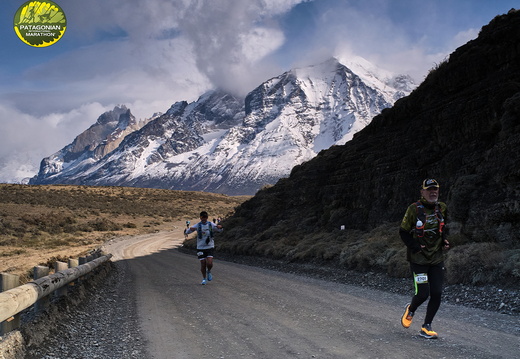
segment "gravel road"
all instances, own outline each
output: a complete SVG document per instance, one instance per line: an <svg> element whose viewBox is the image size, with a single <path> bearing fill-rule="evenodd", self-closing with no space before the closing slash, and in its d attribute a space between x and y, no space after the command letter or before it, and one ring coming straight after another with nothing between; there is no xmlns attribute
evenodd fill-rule
<svg viewBox="0 0 520 359"><path fill-rule="evenodd" d="M404 305L411 297L409 281L386 278L376 274L358 275L309 266L283 265L279 262L262 260L252 266L220 260L215 259L214 280L205 286L201 286L196 256L175 249L182 242L180 231L120 239L106 244L106 250L113 253L113 268L105 282L81 304L65 306L58 317L58 323L40 343L28 346L26 359L79 358L385 358L516 358L520 350L518 310L518 291L489 287L476 291L469 287L455 286L447 289L450 296L442 306L433 324L441 337L437 340L425 340L418 336L420 321L414 322L409 330L402 328L399 320ZM486 307L479 297L491 303L488 311L477 307ZM417 314L421 318L424 314L424 305Z"/></svg>

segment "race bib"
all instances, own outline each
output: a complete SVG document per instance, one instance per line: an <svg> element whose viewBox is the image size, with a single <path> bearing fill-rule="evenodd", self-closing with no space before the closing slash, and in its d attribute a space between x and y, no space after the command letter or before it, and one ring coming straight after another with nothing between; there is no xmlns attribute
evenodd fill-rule
<svg viewBox="0 0 520 359"><path fill-rule="evenodd" d="M414 277L415 283L420 284L428 283L428 277L426 273L421 273L417 274L414 274Z"/></svg>

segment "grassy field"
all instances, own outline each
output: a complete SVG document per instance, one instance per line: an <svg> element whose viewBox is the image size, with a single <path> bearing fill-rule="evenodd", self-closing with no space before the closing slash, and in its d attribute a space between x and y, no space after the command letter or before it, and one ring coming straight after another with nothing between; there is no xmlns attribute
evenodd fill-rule
<svg viewBox="0 0 520 359"><path fill-rule="evenodd" d="M235 208L250 197L244 196L235 197L209 193L121 187L51 186L34 186L7 184L0 185L0 271L21 275L22 282L29 280L30 270L36 265L50 265L57 260L65 261L69 258L76 258L98 248L107 240L117 237L172 230L177 226L184 226L186 219L196 224L201 210L209 211L210 219L220 217L225 218L234 213ZM405 259L405 248L397 233L398 223L385 223L368 233L335 230L315 233L303 238L291 236L286 223L281 222L260 233L244 230L241 218L232 217L224 222L226 230L223 236L219 236L219 251L230 254L251 255L281 259L291 262L319 262L335 263L338 267L363 271L376 271L385 272L392 276L405 277L409 275L409 266ZM446 263L448 283L483 284L505 282L518 282L520 275L520 247L505 247L497 243L461 243L456 236L451 236L452 249L447 253ZM187 248L195 247L195 241L191 239L184 243Z"/></svg>
<svg viewBox="0 0 520 359"><path fill-rule="evenodd" d="M121 187L94 187L61 185L35 186L7 184L0 184L0 272L19 274L24 282L29 279L29 271L37 264L47 265L56 260L64 260L81 256L99 247L107 240L116 237L169 230L177 223L189 220L194 224L201 210L208 211L210 217L225 217L231 214L238 205L249 197L234 197L209 193Z"/></svg>

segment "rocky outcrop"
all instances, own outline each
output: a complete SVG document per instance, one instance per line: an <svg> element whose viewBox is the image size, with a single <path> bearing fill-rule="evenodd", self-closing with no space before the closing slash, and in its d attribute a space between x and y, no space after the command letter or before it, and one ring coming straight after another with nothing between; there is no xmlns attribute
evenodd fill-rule
<svg viewBox="0 0 520 359"><path fill-rule="evenodd" d="M44 184L54 182L50 179L53 175L73 172L77 172L92 162L102 158L116 148L122 142L126 135L139 129L143 124L138 122L125 105L115 107L112 111L108 111L101 115L94 124L75 138L73 142L54 154L42 160L39 173L35 178L31 179L31 184Z"/></svg>
<svg viewBox="0 0 520 359"><path fill-rule="evenodd" d="M399 221L407 205L418 198L420 181L427 177L436 178L441 184L441 197L449 206L452 234L459 234L474 241L520 242L520 12L512 10L506 15L498 16L482 29L478 38L457 49L448 59L431 71L423 83L407 97L397 101L393 107L385 110L349 142L323 151L314 159L294 168L289 178L280 180L275 186L260 191L238 209L232 221L242 227L242 231L229 231L221 236L224 241L240 241L242 233L253 232L261 239L263 233L267 236L270 227L281 223L296 237L345 225L347 229L369 230L387 221Z"/></svg>

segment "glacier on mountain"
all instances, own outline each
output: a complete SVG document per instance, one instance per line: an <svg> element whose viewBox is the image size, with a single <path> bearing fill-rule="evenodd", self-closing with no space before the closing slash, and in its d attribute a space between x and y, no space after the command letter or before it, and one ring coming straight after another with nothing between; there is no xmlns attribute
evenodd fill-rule
<svg viewBox="0 0 520 359"><path fill-rule="evenodd" d="M262 186L271 184L288 175L293 167L315 157L319 151L347 142L385 108L390 107L398 99L408 94L415 87L411 78L402 75L396 76L379 69L362 59L354 58L348 67L333 58L320 64L291 70L264 82L242 99L220 90L214 90L206 93L193 103L177 102L164 114L156 116L124 136L115 146L113 135L104 141L96 137L97 144L88 151L70 153L70 145L43 161L38 175L30 183L67 183L72 184L132 186L217 192L232 195L254 194ZM110 144L115 148L101 156L94 151L101 143ZM118 117L118 115L106 113L105 117Z"/></svg>

